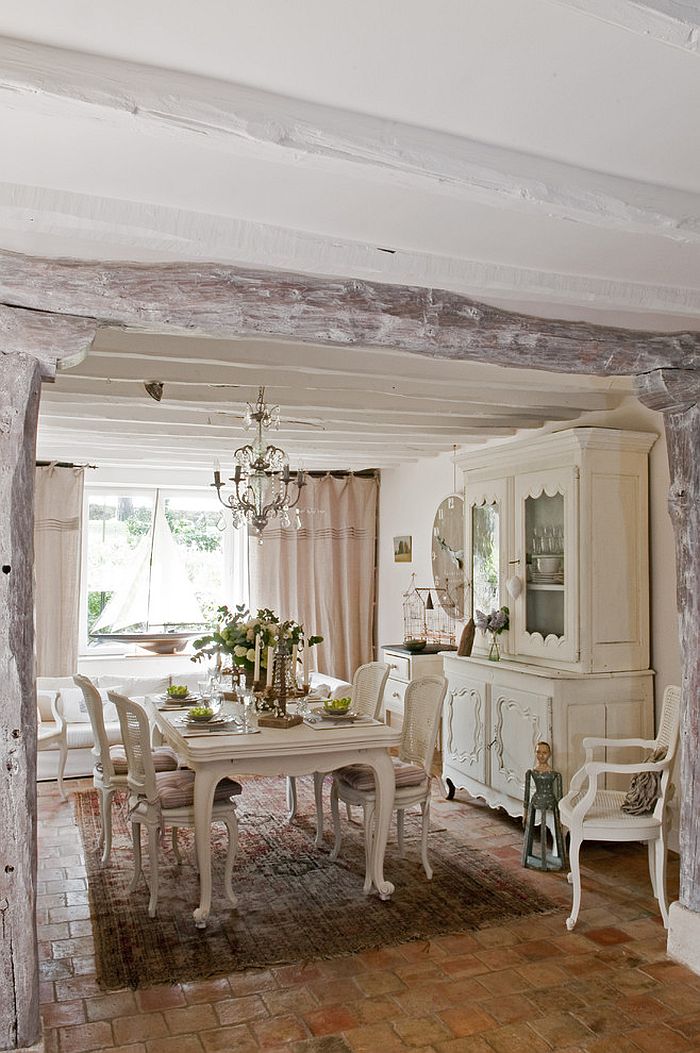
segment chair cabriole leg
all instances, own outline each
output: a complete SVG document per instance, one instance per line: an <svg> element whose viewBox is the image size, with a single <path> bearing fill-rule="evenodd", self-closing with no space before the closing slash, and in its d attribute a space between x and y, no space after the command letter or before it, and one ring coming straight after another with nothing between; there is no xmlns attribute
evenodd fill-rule
<svg viewBox="0 0 700 1053"><path fill-rule="evenodd" d="M566 921L566 926L569 931L573 930L577 920L580 908L581 896L581 881L579 860L579 856L581 844L581 839L572 837L569 852L571 871L567 878L573 887L573 898L571 914Z"/></svg>
<svg viewBox="0 0 700 1053"><path fill-rule="evenodd" d="M160 828L149 824L148 829L149 871L149 876L148 883L150 891L150 896L148 910L149 917L156 917L158 890L158 855Z"/></svg>
<svg viewBox="0 0 700 1053"><path fill-rule="evenodd" d="M430 799L428 798L421 803L422 820L421 839L421 857L423 866L427 879L431 880L433 875L433 871L428 859L428 840L430 820Z"/></svg>
<svg viewBox="0 0 700 1053"><path fill-rule="evenodd" d="M337 783L334 779L331 789L330 803L331 807L331 814L334 832L334 845L330 855L331 860L335 860L338 858L342 841L342 834L340 821L339 806Z"/></svg>

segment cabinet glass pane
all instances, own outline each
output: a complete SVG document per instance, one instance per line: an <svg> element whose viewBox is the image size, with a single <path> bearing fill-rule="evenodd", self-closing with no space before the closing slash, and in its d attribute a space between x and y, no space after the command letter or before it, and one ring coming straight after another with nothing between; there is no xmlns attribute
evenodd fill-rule
<svg viewBox="0 0 700 1053"><path fill-rule="evenodd" d="M496 502L472 507L472 613L477 610L487 612L499 607L499 509Z"/></svg>
<svg viewBox="0 0 700 1053"><path fill-rule="evenodd" d="M528 497L525 501L525 539L527 555L526 631L530 634L539 633L545 638L549 635L560 637L564 636L565 614L564 596L565 582L564 549L565 545L564 524L564 497L561 493L551 496L543 494L538 497Z"/></svg>

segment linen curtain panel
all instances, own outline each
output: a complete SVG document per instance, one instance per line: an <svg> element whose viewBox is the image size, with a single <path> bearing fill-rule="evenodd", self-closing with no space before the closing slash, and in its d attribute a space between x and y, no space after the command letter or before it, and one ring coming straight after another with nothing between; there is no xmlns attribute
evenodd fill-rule
<svg viewBox="0 0 700 1053"><path fill-rule="evenodd" d="M264 529L262 546L252 538L250 544L251 599L254 607L270 607L283 619L295 619L302 623L308 633L323 635L324 642L311 650L311 664L322 673L350 680L357 666L372 660L374 640L376 519L379 482L377 478L349 476L341 478L326 476L321 478L309 477L299 505L302 527L282 528L275 519Z"/></svg>
<svg viewBox="0 0 700 1053"><path fill-rule="evenodd" d="M36 671L38 676L58 676L73 675L77 670L79 631L80 577L84 468L66 468L50 465L36 468L36 491L34 544Z"/></svg>

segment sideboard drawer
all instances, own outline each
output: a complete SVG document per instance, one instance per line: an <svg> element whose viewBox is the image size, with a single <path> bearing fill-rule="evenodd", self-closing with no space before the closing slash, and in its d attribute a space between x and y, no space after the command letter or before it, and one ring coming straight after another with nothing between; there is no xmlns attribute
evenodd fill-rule
<svg viewBox="0 0 700 1053"><path fill-rule="evenodd" d="M390 678L400 680L407 683L411 678L411 659L407 656L399 655L393 652L383 651L383 660L390 668Z"/></svg>
<svg viewBox="0 0 700 1053"><path fill-rule="evenodd" d="M390 677L387 681L384 694L384 708L385 712L399 714L403 719L404 705L404 697L407 686L406 682Z"/></svg>

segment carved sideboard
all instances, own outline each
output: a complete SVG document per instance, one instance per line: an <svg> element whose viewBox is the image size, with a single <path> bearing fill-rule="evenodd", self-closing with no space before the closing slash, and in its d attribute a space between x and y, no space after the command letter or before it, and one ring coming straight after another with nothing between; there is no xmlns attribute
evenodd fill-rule
<svg viewBox="0 0 700 1053"><path fill-rule="evenodd" d="M506 605L510 611L510 629L498 637L502 661L487 660L488 639L478 632L471 658L444 655L444 670L450 684L443 717L443 774L451 796L456 785L515 815L521 813L525 771L532 766L536 742L543 738L552 744L554 767L562 773L565 787L584 759L581 741L584 736L653 738L653 674L649 667L647 460L655 435L609 429L577 428L490 448L461 458L465 484L466 616Z"/></svg>

